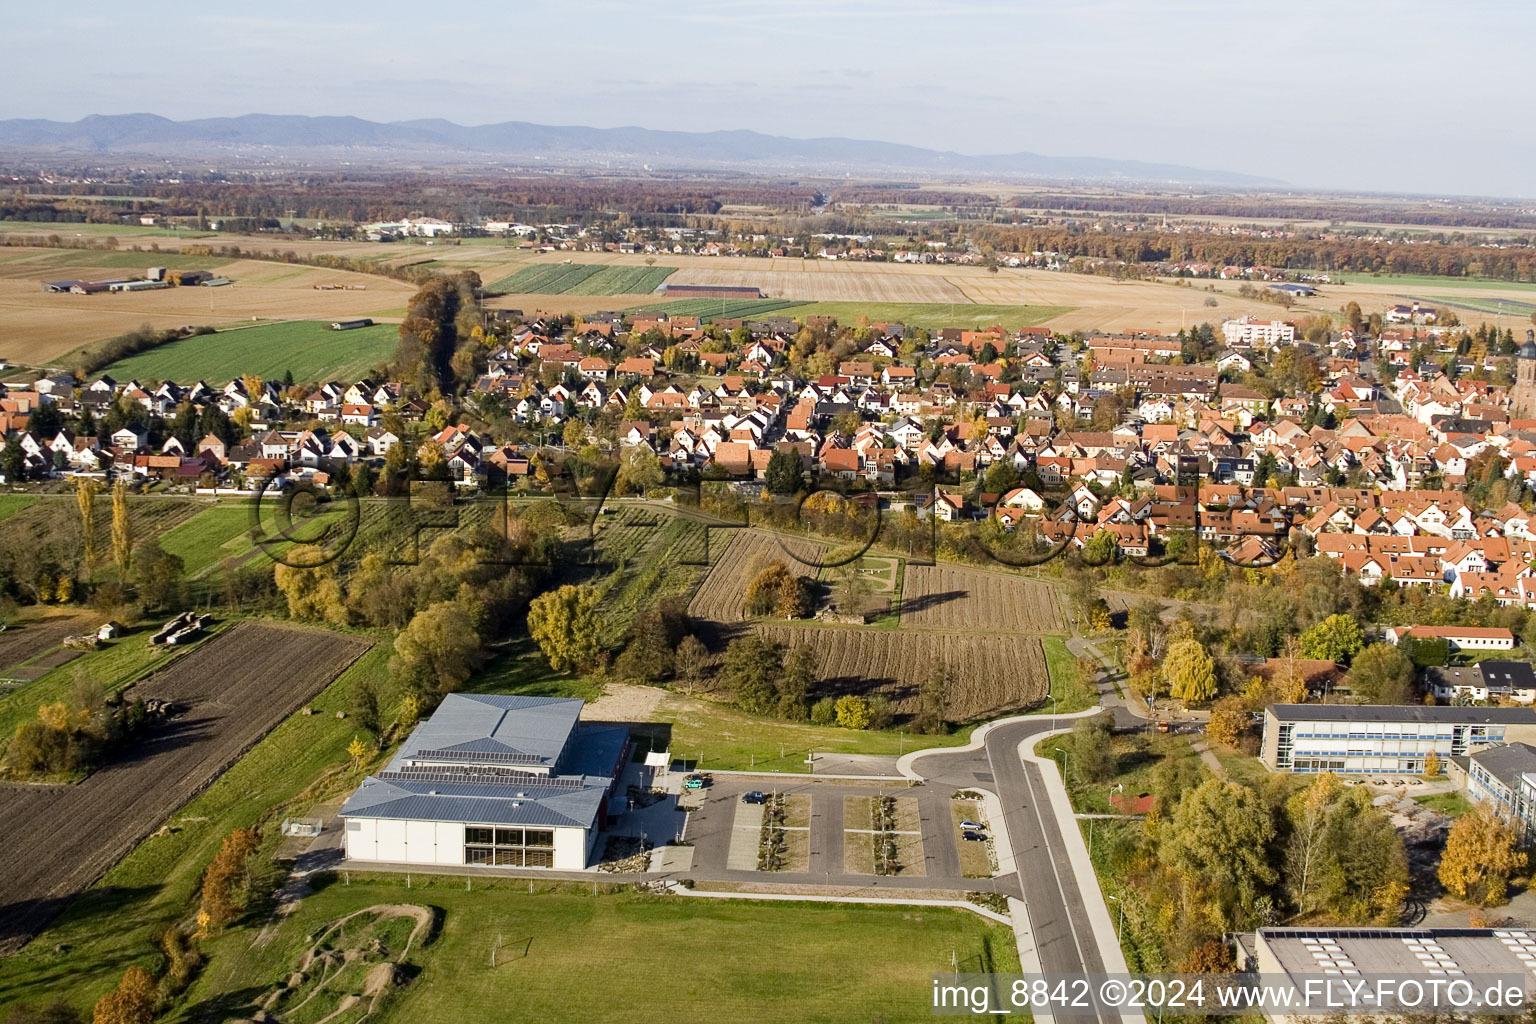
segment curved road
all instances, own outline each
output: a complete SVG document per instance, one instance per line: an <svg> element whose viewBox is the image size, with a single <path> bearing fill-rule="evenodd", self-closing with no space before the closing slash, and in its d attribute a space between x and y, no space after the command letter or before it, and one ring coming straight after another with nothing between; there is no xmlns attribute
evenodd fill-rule
<svg viewBox="0 0 1536 1024"><path fill-rule="evenodd" d="M1103 935L1103 913L1097 933L1089 913L1089 900L1099 901L1096 885L1086 895L1079 883L1078 867L1091 876L1091 869L1079 850L1076 866L1049 795L1048 783L1039 765L1022 757L1043 735L1070 725L1079 715L1070 717L1041 714L999 723L986 731L981 749L957 752L940 750L915 755L909 768L926 781L948 787L989 789L1002 803L1004 831L1013 854L1030 930L1043 973L1052 975L1117 973L1125 970L1113 929ZM1147 722L1117 697L1104 672L1097 676L1103 710L1113 714L1119 728L1135 728ZM1075 639L1069 643L1075 653L1099 654L1088 645ZM1102 947L1114 950L1117 963L1106 965ZM1105 1013L1099 1019L1120 1020L1120 1015Z"/></svg>

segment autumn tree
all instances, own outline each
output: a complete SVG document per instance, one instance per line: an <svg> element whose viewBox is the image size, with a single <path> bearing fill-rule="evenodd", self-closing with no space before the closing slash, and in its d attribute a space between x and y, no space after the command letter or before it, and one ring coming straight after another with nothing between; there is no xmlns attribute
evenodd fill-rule
<svg viewBox="0 0 1536 1024"><path fill-rule="evenodd" d="M479 636L471 617L472 610L456 599L433 602L415 615L395 638L392 670L408 687L421 693L447 693L457 690L481 663L483 653Z"/></svg>
<svg viewBox="0 0 1536 1024"><path fill-rule="evenodd" d="M152 975L142 967L133 966L126 969L117 986L98 1000L93 1009L92 1024L150 1024L155 1018L159 1000L157 983Z"/></svg>
<svg viewBox="0 0 1536 1024"><path fill-rule="evenodd" d="M1163 864L1217 897L1217 908L1222 919L1229 925L1244 927L1252 921L1259 898L1278 876L1269 859L1269 845L1276 833L1272 819L1255 790L1223 779L1210 779L1183 795L1171 820L1159 829L1158 855Z"/></svg>
<svg viewBox="0 0 1536 1024"><path fill-rule="evenodd" d="M599 594L591 585L567 585L540 595L530 603L527 627L554 671L564 673L586 668L595 663L599 650L599 624L596 612Z"/></svg>
<svg viewBox="0 0 1536 1024"><path fill-rule="evenodd" d="M290 548L283 561L275 562L273 568L274 585L286 600L289 617L297 619L323 620L339 625L346 624L350 614L334 561L327 561L322 550L314 545L300 545Z"/></svg>
<svg viewBox="0 0 1536 1024"><path fill-rule="evenodd" d="M1177 642L1170 647L1162 670L1168 684L1170 696L1188 703L1203 702L1215 696L1217 687L1214 662L1199 641L1191 638Z"/></svg>
<svg viewBox="0 0 1536 1024"><path fill-rule="evenodd" d="M259 834L253 829L236 828L226 837L213 861L204 874L200 899L200 912L207 915L210 928L221 928L229 924L248 906L253 895L253 856L259 847Z"/></svg>
<svg viewBox="0 0 1536 1024"><path fill-rule="evenodd" d="M1206 734L1215 742L1235 747L1248 727L1249 708L1247 701L1241 697L1229 697L1215 702L1212 706Z"/></svg>
<svg viewBox="0 0 1536 1024"><path fill-rule="evenodd" d="M1497 906L1506 902L1509 880L1526 867L1527 855L1519 849L1518 838L1513 828L1485 807L1480 806L1458 818L1450 830L1438 872L1439 880L1453 896L1481 906Z"/></svg>
<svg viewBox="0 0 1536 1024"><path fill-rule="evenodd" d="M745 602L745 612L752 617L771 613L786 618L803 617L809 610L809 595L806 581L792 571L781 561L775 561L760 570L748 586Z"/></svg>
<svg viewBox="0 0 1536 1024"><path fill-rule="evenodd" d="M76 497L81 522L84 559L87 577L94 575L96 552L96 541L94 528L95 516L95 499L100 490L100 483L94 479L82 476L77 478Z"/></svg>
<svg viewBox="0 0 1536 1024"><path fill-rule="evenodd" d="M866 729L870 724L872 715L869 701L863 697L855 695L846 695L837 699L835 704L836 722L841 727L851 729Z"/></svg>
<svg viewBox="0 0 1536 1024"><path fill-rule="evenodd" d="M126 481L119 479L114 485L111 493L112 513L111 535L114 556L117 566L120 579L127 580L131 568L133 545L133 535L128 504L128 493Z"/></svg>
<svg viewBox="0 0 1536 1024"><path fill-rule="evenodd" d="M647 445L628 446L621 455L619 472L616 480L618 493L622 494L631 493L642 494L662 484L666 478L659 458Z"/></svg>

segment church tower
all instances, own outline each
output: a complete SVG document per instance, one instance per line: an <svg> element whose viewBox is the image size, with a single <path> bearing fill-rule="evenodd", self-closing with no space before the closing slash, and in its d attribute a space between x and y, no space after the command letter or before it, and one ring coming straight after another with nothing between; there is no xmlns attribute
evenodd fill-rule
<svg viewBox="0 0 1536 1024"><path fill-rule="evenodd" d="M1528 330L1526 341L1517 354L1516 382L1511 394L1511 417L1519 419L1536 418L1536 330Z"/></svg>

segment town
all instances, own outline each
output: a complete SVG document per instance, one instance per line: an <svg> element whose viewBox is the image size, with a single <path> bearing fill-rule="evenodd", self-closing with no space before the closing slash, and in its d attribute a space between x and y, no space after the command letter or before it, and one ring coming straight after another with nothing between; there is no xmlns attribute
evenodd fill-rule
<svg viewBox="0 0 1536 1024"><path fill-rule="evenodd" d="M136 12L11 11L0 95L0 925L0 1024L459 1024L463 1021L891 1024L956 1014L1145 1023L1180 1017L1456 1022L1530 1016L1536 996L1536 225L1517 85L1532 11L1290 6L1279 19L1226 6L593 5ZM1477 103L1361 56L1365 38L1480 73ZM1258 101L1259 68L1303 97Z"/></svg>

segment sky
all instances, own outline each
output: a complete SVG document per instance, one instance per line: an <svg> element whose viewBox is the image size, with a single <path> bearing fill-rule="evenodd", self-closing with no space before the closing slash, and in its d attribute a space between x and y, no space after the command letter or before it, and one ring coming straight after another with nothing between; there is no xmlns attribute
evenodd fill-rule
<svg viewBox="0 0 1536 1024"><path fill-rule="evenodd" d="M73 120L90 114L151 113L181 119L250 113L348 115L383 121L441 117L466 125L507 121L694 131L743 128L793 137L845 136L976 154L1019 152L1153 161L1265 175L1301 188L1536 196L1531 53L1536 6L1527 0L1289 0L1285 3L1119 0L881 0L709 0L420 3L391 0L182 5L175 10L86 0L65 5L19 4L5 14L6 60L0 64L0 116Z"/></svg>

